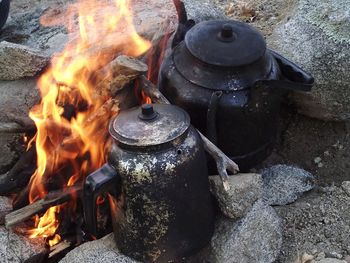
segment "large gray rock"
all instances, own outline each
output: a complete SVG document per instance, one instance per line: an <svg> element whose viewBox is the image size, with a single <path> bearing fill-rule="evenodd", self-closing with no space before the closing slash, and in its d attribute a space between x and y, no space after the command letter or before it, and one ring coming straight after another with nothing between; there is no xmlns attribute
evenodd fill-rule
<svg viewBox="0 0 350 263"><path fill-rule="evenodd" d="M300 112L308 116L318 118L325 120L350 120L350 76L349 72L350 64L350 0L325 0L321 1L317 0L300 0L294 15L282 25L276 28L272 36L268 38L268 42L269 46L275 49L313 74L316 80L316 84L311 93L293 93L291 97Z"/></svg>
<svg viewBox="0 0 350 263"><path fill-rule="evenodd" d="M263 199L267 204L272 205L284 205L289 204L295 201L305 192L309 191L314 188L314 182L315 178L312 174L300 168L284 165L275 165L262 171L263 185Z"/></svg>
<svg viewBox="0 0 350 263"><path fill-rule="evenodd" d="M48 252L45 246L45 241L42 239L29 239L25 237L15 233L8 230L3 227L0 227L0 262L13 263L39 263L43 261Z"/></svg>
<svg viewBox="0 0 350 263"><path fill-rule="evenodd" d="M217 225L211 244L211 250L212 248L209 263L266 263L274 262L279 254L282 243L282 224L280 219L272 207L268 206L259 200L253 207L251 211L240 221L236 221L229 219L220 219Z"/></svg>
<svg viewBox="0 0 350 263"><path fill-rule="evenodd" d="M237 219L243 217L250 210L253 205L262 195L262 180L261 175L257 174L237 174L239 175L229 176L228 181L230 188L227 192L224 188L220 176L211 176L210 178L211 190L214 195L218 201L221 210L223 214L232 219Z"/></svg>
<svg viewBox="0 0 350 263"><path fill-rule="evenodd" d="M108 263L136 263L138 262L121 254L118 250L115 243L113 234L109 234L101 239L86 243L76 248L68 253L59 263Z"/></svg>
<svg viewBox="0 0 350 263"><path fill-rule="evenodd" d="M12 0L10 16L0 35L0 41L5 40L9 42L21 44L39 50L46 56L51 57L56 53L62 51L69 40L77 38L75 34L79 32L78 23L70 23L69 26L75 25L69 33L64 25L68 23L68 17L66 12L70 4L77 2L70 0L62 0L58 1L50 0L40 0L42 1L29 0L24 2L20 0ZM177 17L175 8L171 0L160 1L156 0L139 0L132 3L133 17L136 30L145 37L152 39L154 33L158 32L160 28L165 28L162 32L164 35L175 30L177 26ZM110 1L112 5L115 1Z"/></svg>
<svg viewBox="0 0 350 263"><path fill-rule="evenodd" d="M207 0L184 0L185 5L189 20L190 19L192 19L198 22L215 19L223 19L227 18L224 14L220 9L213 5L213 1Z"/></svg>
<svg viewBox="0 0 350 263"><path fill-rule="evenodd" d="M49 60L48 57L42 55L39 50L36 50L23 45L2 41L0 44L0 80L12 80L19 79L24 77L28 77L35 76L39 72L47 65Z"/></svg>

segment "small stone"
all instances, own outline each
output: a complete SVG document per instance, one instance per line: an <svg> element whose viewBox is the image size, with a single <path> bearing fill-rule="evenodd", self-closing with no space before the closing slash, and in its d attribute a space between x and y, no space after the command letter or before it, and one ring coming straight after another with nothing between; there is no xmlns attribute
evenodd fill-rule
<svg viewBox="0 0 350 263"><path fill-rule="evenodd" d="M324 164L321 162L317 164L317 167L320 168L324 167Z"/></svg>
<svg viewBox="0 0 350 263"><path fill-rule="evenodd" d="M314 187L314 176L310 173L300 168L292 166L282 165L275 165L262 171L263 185L263 199L267 204L272 205L286 205L291 203L295 201L305 192L312 190Z"/></svg>
<svg viewBox="0 0 350 263"><path fill-rule="evenodd" d="M350 195L350 181L344 181L341 185L342 188L349 197Z"/></svg>
<svg viewBox="0 0 350 263"><path fill-rule="evenodd" d="M43 261L48 253L45 243L44 239L39 238L33 239L29 239L14 232L8 230L4 227L0 226L0 262L23 263L21 262L30 263L39 263Z"/></svg>
<svg viewBox="0 0 350 263"><path fill-rule="evenodd" d="M348 263L350 263L350 256L348 255L346 256L345 256L344 260Z"/></svg>
<svg viewBox="0 0 350 263"><path fill-rule="evenodd" d="M324 154L324 156L330 156L330 152L329 151L325 151Z"/></svg>
<svg viewBox="0 0 350 263"><path fill-rule="evenodd" d="M331 252L327 253L326 252L326 257L329 258L331 258L342 259L342 255L341 254L334 251Z"/></svg>
<svg viewBox="0 0 350 263"><path fill-rule="evenodd" d="M320 260L325 258L326 256L324 252L321 252L317 254L315 258L315 260L319 261Z"/></svg>
<svg viewBox="0 0 350 263"><path fill-rule="evenodd" d="M262 195L262 180L261 175L257 174L239 174L228 177L228 182L230 189L226 191L223 186L220 176L210 176L211 190L218 201L222 213L228 217L233 219L237 219L242 217L250 210L253 205Z"/></svg>
<svg viewBox="0 0 350 263"><path fill-rule="evenodd" d="M30 77L35 76L38 72L42 71L44 67L48 64L49 58L41 54L43 53L39 51L20 44L16 44L4 41L0 42L0 80L14 80L19 79L25 77Z"/></svg>
<svg viewBox="0 0 350 263"><path fill-rule="evenodd" d="M254 205L252 209L245 217L238 221L232 220L233 219L222 218L218 221L216 227L211 243L211 253L209 257L211 259L207 262L216 263L267 263L275 261L280 252L282 241L282 224L281 220L273 208L258 200Z"/></svg>
<svg viewBox="0 0 350 263"><path fill-rule="evenodd" d="M317 164L321 162L322 161L321 157L317 157L314 159L314 163Z"/></svg>
<svg viewBox="0 0 350 263"><path fill-rule="evenodd" d="M114 239L113 233L112 233L98 240L93 241L85 243L71 251L58 263L108 263L136 263L138 262L120 253L117 248Z"/></svg>
<svg viewBox="0 0 350 263"><path fill-rule="evenodd" d="M312 259L313 261L314 257L313 255L306 254L308 253L303 253L303 255L301 257L300 263L310 263Z"/></svg>
<svg viewBox="0 0 350 263"><path fill-rule="evenodd" d="M4 220L6 215L13 210L12 203L11 199L7 197L3 196L0 196L0 225L2 225L4 224Z"/></svg>
<svg viewBox="0 0 350 263"><path fill-rule="evenodd" d="M210 0L186 0L182 1L184 2L188 16L189 19L194 19L197 23L203 21L207 20L220 19L225 19L226 17L220 10L216 8Z"/></svg>

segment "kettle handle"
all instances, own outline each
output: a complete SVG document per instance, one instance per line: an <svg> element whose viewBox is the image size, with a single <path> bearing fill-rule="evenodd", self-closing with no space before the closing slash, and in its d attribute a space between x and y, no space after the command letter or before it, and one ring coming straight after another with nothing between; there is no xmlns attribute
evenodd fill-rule
<svg viewBox="0 0 350 263"><path fill-rule="evenodd" d="M187 32L195 25L195 21L191 19L188 19L188 18L184 2L181 0L173 0L173 2L175 6L178 17L178 27L175 33L174 34L171 46L172 49L178 45L179 43L183 41Z"/></svg>
<svg viewBox="0 0 350 263"><path fill-rule="evenodd" d="M314 78L308 73L294 63L284 57L273 50L269 49L269 51L272 55L278 64L282 74L282 78L278 80L260 80L256 82L259 83L266 84L269 86L275 88L281 88L289 90L307 91L311 91L311 89L314 83Z"/></svg>
<svg viewBox="0 0 350 263"><path fill-rule="evenodd" d="M117 189L118 185L121 185L121 178L118 174L113 167L106 163L100 168L89 175L87 177L85 181L83 193L83 198L84 216L86 227L90 234L96 237L98 236L97 221L97 210L96 203L97 197L103 193L107 192L115 196L117 195Z"/></svg>

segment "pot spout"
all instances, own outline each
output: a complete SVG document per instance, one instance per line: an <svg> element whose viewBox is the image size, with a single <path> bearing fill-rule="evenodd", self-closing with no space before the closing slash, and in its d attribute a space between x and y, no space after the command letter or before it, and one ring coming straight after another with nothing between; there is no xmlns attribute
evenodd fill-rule
<svg viewBox="0 0 350 263"><path fill-rule="evenodd" d="M281 78L277 80L258 80L255 84L264 84L270 87L275 88L280 88L288 90L301 91L311 91L312 87L314 83L314 79L311 75L295 64L273 50L269 50L269 51L273 57L277 62L281 71Z"/></svg>

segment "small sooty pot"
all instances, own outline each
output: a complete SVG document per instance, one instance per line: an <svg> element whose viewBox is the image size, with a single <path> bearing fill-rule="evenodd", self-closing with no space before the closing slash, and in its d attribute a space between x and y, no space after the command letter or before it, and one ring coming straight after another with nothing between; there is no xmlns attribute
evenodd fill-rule
<svg viewBox="0 0 350 263"><path fill-rule="evenodd" d="M113 139L113 145L109 155L109 162L100 169L87 177L84 192L84 206L85 220L87 227L93 235L97 235L96 214L96 200L99 195L109 192L112 220L116 243L121 252L142 262L179 262L203 247L210 241L213 231L214 224L213 207L209 189L207 165L202 141L198 133L190 124L189 115L182 109L174 105L147 104L142 106L121 112L110 124L110 133Z"/></svg>

